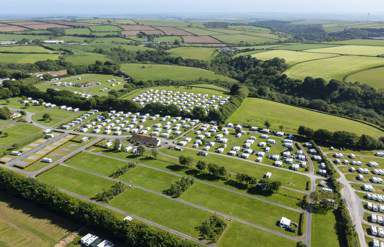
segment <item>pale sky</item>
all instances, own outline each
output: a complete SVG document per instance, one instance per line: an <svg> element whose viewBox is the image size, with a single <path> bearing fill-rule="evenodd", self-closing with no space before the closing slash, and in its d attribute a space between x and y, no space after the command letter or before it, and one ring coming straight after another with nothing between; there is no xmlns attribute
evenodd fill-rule
<svg viewBox="0 0 384 247"><path fill-rule="evenodd" d="M178 14L187 13L240 13L273 12L296 13L374 13L384 13L384 0L0 0L0 16L15 15L77 15L81 14L96 15L108 15L139 14L161 14L174 13Z"/></svg>

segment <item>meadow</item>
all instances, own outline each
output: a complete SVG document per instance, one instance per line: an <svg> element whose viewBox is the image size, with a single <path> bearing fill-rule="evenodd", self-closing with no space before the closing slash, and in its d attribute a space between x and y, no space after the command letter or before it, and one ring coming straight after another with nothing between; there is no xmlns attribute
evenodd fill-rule
<svg viewBox="0 0 384 247"><path fill-rule="evenodd" d="M311 239L311 245L312 247L335 246L339 246L338 235L337 237L336 230L336 220L335 216L332 211L325 214L315 214L317 213L312 214L312 227L311 232L312 230Z"/></svg>
<svg viewBox="0 0 384 247"><path fill-rule="evenodd" d="M189 59L196 59L201 60L208 61L212 60L216 52L216 48L193 47L177 47L179 48L174 48L167 51L172 55L175 56L179 57L178 56Z"/></svg>
<svg viewBox="0 0 384 247"><path fill-rule="evenodd" d="M64 59L65 61L73 64L74 65L88 65L93 64L97 61L99 61L104 62L109 60L106 56L101 54L91 53L82 52L77 54L65 56Z"/></svg>
<svg viewBox="0 0 384 247"><path fill-rule="evenodd" d="M121 29L119 27L111 25L94 25L96 26L91 26L90 29L92 32L106 32L121 31Z"/></svg>
<svg viewBox="0 0 384 247"><path fill-rule="evenodd" d="M71 28L69 29L65 29L65 31L64 31L66 35L87 35L91 34L91 32L89 28Z"/></svg>
<svg viewBox="0 0 384 247"><path fill-rule="evenodd" d="M59 54L26 54L4 53L0 53L0 63L18 63L23 64L30 63L34 63L38 61L52 60L56 60L59 58Z"/></svg>
<svg viewBox="0 0 384 247"><path fill-rule="evenodd" d="M48 247L53 246L68 234L77 229L77 226L69 222L65 219L57 216L25 201L12 197L2 192L0 194L0 246L7 247L21 247L25 246L36 247Z"/></svg>
<svg viewBox="0 0 384 247"><path fill-rule="evenodd" d="M379 68L374 68L358 72L350 75L346 77L345 81L350 82L357 82L366 83L373 87L377 89L383 89L384 87L384 80L383 82L384 74L384 67L377 67Z"/></svg>
<svg viewBox="0 0 384 247"><path fill-rule="evenodd" d="M349 55L373 56L383 55L384 53L384 47L374 46L353 45L344 45L342 46L338 46L325 48L313 49L305 50L308 52L321 53L325 53Z"/></svg>
<svg viewBox="0 0 384 247"><path fill-rule="evenodd" d="M182 81L184 80L189 81L203 81L204 79L213 80L220 80L225 81L234 82L235 80L222 75L216 74L214 72L202 69L190 67L171 65L149 64L121 64L121 70L131 76L136 80L141 81L169 80Z"/></svg>
<svg viewBox="0 0 384 247"><path fill-rule="evenodd" d="M268 60L276 57L284 59L288 65L292 65L303 62L314 60L322 59L326 58L335 57L335 55L331 54L318 54L314 53L304 52L285 50L270 50L272 51L268 51L257 53L253 55L252 56L258 59L264 60Z"/></svg>
<svg viewBox="0 0 384 247"><path fill-rule="evenodd" d="M285 73L288 76L297 79L303 79L308 76L315 77L320 77L326 80L336 79L341 81L348 75L355 72L374 67L384 65L384 59L376 57L354 56L339 56L337 57L310 61L298 64L289 68Z"/></svg>
<svg viewBox="0 0 384 247"><path fill-rule="evenodd" d="M339 45L362 45L379 46L384 46L384 40L366 39L353 39L349 40L346 40L329 42L330 44Z"/></svg>
<svg viewBox="0 0 384 247"><path fill-rule="evenodd" d="M18 46L0 46L0 53L52 53L52 51L40 46L32 45L20 45Z"/></svg>
<svg viewBox="0 0 384 247"><path fill-rule="evenodd" d="M268 120L271 124L271 129L279 129L280 124L284 127L284 131L293 132L295 133L300 125L302 125L316 129L321 129L319 128L327 129L331 131L343 130L353 132L359 135L366 134L377 137L383 136L383 132L375 128L362 123L334 116L316 112L267 100L252 98L247 98L236 112L229 118L228 122L239 123L254 125L261 127L263 126L265 121Z"/></svg>

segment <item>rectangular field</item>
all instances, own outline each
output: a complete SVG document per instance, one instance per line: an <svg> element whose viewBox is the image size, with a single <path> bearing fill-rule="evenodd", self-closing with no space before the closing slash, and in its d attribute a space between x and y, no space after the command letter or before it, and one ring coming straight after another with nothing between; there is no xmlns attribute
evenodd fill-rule
<svg viewBox="0 0 384 247"><path fill-rule="evenodd" d="M173 56L178 56L189 59L196 59L200 60L209 61L213 59L216 52L216 48L193 47L180 47L178 48L174 48L167 51Z"/></svg>
<svg viewBox="0 0 384 247"><path fill-rule="evenodd" d="M357 55L370 56L374 56L383 55L384 53L384 47L376 46L372 46L352 45L342 45L344 46L328 47L329 48L311 49L307 50L307 52L326 53L338 54L349 55Z"/></svg>
<svg viewBox="0 0 384 247"><path fill-rule="evenodd" d="M384 80L383 82L384 74L384 67L378 67L380 68L375 68L362 71L352 74L347 77L346 77L345 81L352 82L356 82L365 83L377 89L383 89L384 87Z"/></svg>
<svg viewBox="0 0 384 247"><path fill-rule="evenodd" d="M188 36L182 36L184 43L191 44L221 44L221 42L215 38L212 37L207 35L196 36L192 36L190 35Z"/></svg>
<svg viewBox="0 0 384 247"><path fill-rule="evenodd" d="M337 56L338 55L330 54L318 54L314 53L304 52L285 50L270 50L272 51L260 52L253 55L251 56L261 60L268 60L276 57L284 59L288 65L292 65L298 63L308 61L333 57Z"/></svg>
<svg viewBox="0 0 384 247"><path fill-rule="evenodd" d="M268 120L271 124L272 129L278 129L280 125L284 126L285 131L296 132L299 126L302 125L316 129L324 128L332 131L343 130L353 132L359 135L366 134L377 137L382 136L383 132L370 126L354 121L330 115L319 113L301 108L278 103L276 102L253 98L247 98L238 110L230 117L228 121L254 125L262 127L265 120Z"/></svg>
<svg viewBox="0 0 384 247"><path fill-rule="evenodd" d="M32 45L19 45L17 46L0 46L0 53L53 53L52 51L40 46Z"/></svg>
<svg viewBox="0 0 384 247"><path fill-rule="evenodd" d="M0 63L9 63L7 64L14 63L18 63L23 64L30 63L34 63L38 61L53 60L57 60L60 56L56 54L18 54L4 53L0 53Z"/></svg>

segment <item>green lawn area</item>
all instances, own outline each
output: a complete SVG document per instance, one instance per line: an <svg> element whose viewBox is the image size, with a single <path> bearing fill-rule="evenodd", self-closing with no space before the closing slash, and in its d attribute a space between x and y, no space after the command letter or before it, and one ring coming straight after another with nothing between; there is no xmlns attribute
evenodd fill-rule
<svg viewBox="0 0 384 247"><path fill-rule="evenodd" d="M65 29L65 34L68 35L87 35L91 34L91 31L87 28L72 28L68 29Z"/></svg>
<svg viewBox="0 0 384 247"><path fill-rule="evenodd" d="M110 203L111 205L122 209L128 212L145 218L160 224L193 236L198 238L198 231L194 228L198 226L211 215L206 212L160 196L137 189L128 189L123 193L114 198Z"/></svg>
<svg viewBox="0 0 384 247"><path fill-rule="evenodd" d="M272 50L270 51L269 51L257 53L253 55L252 56L258 59L264 60L268 60L276 57L284 59L288 65L291 65L307 61L332 57L336 56L333 54L321 54L304 52L288 50Z"/></svg>
<svg viewBox="0 0 384 247"><path fill-rule="evenodd" d="M366 134L377 137L382 136L384 133L376 128L354 121L347 119L308 110L301 108L266 100L253 98L247 98L236 112L229 118L228 122L255 125L261 127L267 119L271 124L272 129L278 129L280 125L284 126L284 131L296 132L299 126L302 125L316 129L324 128L332 131L343 130L353 132L359 135Z"/></svg>
<svg viewBox="0 0 384 247"><path fill-rule="evenodd" d="M26 246L33 247L51 247L58 243L59 241L78 227L68 222L67 220L38 207L29 202L14 198L4 193L0 193L0 242L0 246L7 247L22 247Z"/></svg>
<svg viewBox="0 0 384 247"><path fill-rule="evenodd" d="M235 222L231 222L227 228L218 243L218 247L232 247L236 246L247 247L255 247L253 246L261 247L274 247L278 246L291 247L295 247L297 242L276 236L270 234L247 226L243 224Z"/></svg>
<svg viewBox="0 0 384 247"><path fill-rule="evenodd" d="M0 53L41 53L52 53L52 51L40 46L34 45L20 45L16 46L0 46Z"/></svg>
<svg viewBox="0 0 384 247"><path fill-rule="evenodd" d="M227 214L253 223L262 225L272 229L279 230L275 223L283 216L284 216L298 223L299 219L299 213L267 203L243 196L242 196L210 186L198 183L195 184L180 196L181 199L197 204L216 211L222 212Z"/></svg>
<svg viewBox="0 0 384 247"><path fill-rule="evenodd" d="M52 60L56 60L60 57L59 56L58 54L25 54L7 53L0 53L0 63L18 63L23 64L30 63L34 63L38 61Z"/></svg>
<svg viewBox="0 0 384 247"><path fill-rule="evenodd" d="M114 172L116 170L126 165L126 163L97 155L83 152L66 161L65 163L70 166L77 167L88 170L97 172L98 173L108 176Z"/></svg>
<svg viewBox="0 0 384 247"><path fill-rule="evenodd" d="M108 95L108 91L114 90L119 91L117 90L123 89L125 82L123 78L115 76L110 75L96 74L80 74L82 75L71 76L60 79L59 82L74 82L83 84L88 83L92 83L94 84L88 87L60 86L55 85L49 81L40 83L35 86L44 91L50 87L57 90L64 90L75 91L89 94L102 96L103 95ZM114 80L117 82L108 82L108 80ZM100 82L100 85L95 84Z"/></svg>
<svg viewBox="0 0 384 247"><path fill-rule="evenodd" d="M121 29L119 27L111 25L97 25L95 26L90 26L91 31L94 32L106 32L121 31Z"/></svg>
<svg viewBox="0 0 384 247"><path fill-rule="evenodd" d="M327 53L337 54L354 55L359 55L372 56L383 55L384 53L384 47L376 46L372 46L352 45L342 45L344 46L327 47L329 48L311 49L306 51L310 52Z"/></svg>
<svg viewBox="0 0 384 247"><path fill-rule="evenodd" d="M208 61L212 60L216 52L215 48L195 47L177 47L179 48L174 48L167 51L171 53L171 55L179 57L179 56L184 58L191 59L196 59L201 60Z"/></svg>
<svg viewBox="0 0 384 247"><path fill-rule="evenodd" d="M222 155L210 154L206 157L202 157L197 155L197 151L188 149L184 149L182 153L171 149L161 149L161 152L177 157L178 157L182 154L188 156L193 157L194 161L203 160L209 163L217 164L224 167L231 172L242 173L252 176L259 179L263 177L267 172L271 172L273 175L273 180L281 181L282 185L304 191L305 189L306 182L309 181L307 177L303 175L274 168L273 166L264 166L258 165L248 162L242 160L236 159L229 157L225 157Z"/></svg>
<svg viewBox="0 0 384 247"><path fill-rule="evenodd" d="M322 214L312 214L312 230L311 228L312 233L311 235L312 241L311 245L312 247L335 246L339 246L338 236L337 236L335 227L336 223L336 219L334 214L332 212L328 212L328 213L324 215Z"/></svg>
<svg viewBox="0 0 384 247"><path fill-rule="evenodd" d="M222 75L216 74L214 72L198 68L189 67L172 65L150 64L121 64L121 70L131 76L135 79L140 81L163 80L178 80L199 81L203 81L204 79L215 80L221 80L225 81L234 82L235 80Z"/></svg>
<svg viewBox="0 0 384 247"><path fill-rule="evenodd" d="M7 133L8 137L1 137L3 135L0 135L0 150L5 150L9 148L13 145L15 144L20 147L32 142L37 139L41 137L42 137L42 130L30 124L20 122L16 123L10 123L4 126L2 123L6 122L4 120L0 120L0 128L3 133Z"/></svg>
<svg viewBox="0 0 384 247"><path fill-rule="evenodd" d="M384 87L384 80L383 82L384 74L384 67L378 67L380 68L375 68L366 70L352 74L345 79L345 81L352 82L358 82L365 83L377 89L383 89Z"/></svg>
<svg viewBox="0 0 384 247"><path fill-rule="evenodd" d="M315 77L320 77L326 80L336 79L342 81L344 77L352 73L363 70L379 66L384 65L384 59L376 57L352 56L338 56L338 57L323 59L301 63L291 67L284 73L288 76L297 79L303 79L308 76Z"/></svg>
<svg viewBox="0 0 384 247"><path fill-rule="evenodd" d="M99 61L104 62L109 60L105 55L101 54L91 53L84 52L82 53L65 56L65 58L64 58L66 62L69 62L75 65L88 65L93 64L97 61Z"/></svg>
<svg viewBox="0 0 384 247"><path fill-rule="evenodd" d="M109 188L113 185L113 182L102 178L85 173L66 167L62 166L58 166L44 173L38 177L38 180L45 183L77 193L88 196L89 197L93 197L97 193Z"/></svg>

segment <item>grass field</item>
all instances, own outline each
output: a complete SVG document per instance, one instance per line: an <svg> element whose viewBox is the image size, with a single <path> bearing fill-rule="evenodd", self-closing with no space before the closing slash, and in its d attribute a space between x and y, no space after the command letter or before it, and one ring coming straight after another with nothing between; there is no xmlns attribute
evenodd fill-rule
<svg viewBox="0 0 384 247"><path fill-rule="evenodd" d="M368 84L373 87L379 89L383 89L384 87L384 79L383 81L384 75L384 67L378 67L380 68L375 68L362 71L351 75L346 78L345 81L352 82L359 82Z"/></svg>
<svg viewBox="0 0 384 247"><path fill-rule="evenodd" d="M214 72L202 69L189 67L171 65L149 64L121 64L121 70L131 76L135 79L144 81L159 80L174 80L203 81L204 79L215 80L221 80L225 81L234 82L235 80L222 75L216 74Z"/></svg>
<svg viewBox="0 0 384 247"><path fill-rule="evenodd" d="M377 137L382 136L384 133L377 129L361 123L354 121L338 117L320 113L304 109L283 104L265 100L252 98L247 98L239 109L230 117L229 122L255 125L262 127L265 120L270 121L273 129L278 129L280 125L284 125L285 131L296 132L299 126L302 125L316 129L322 128L332 130L330 131L343 130L353 132L360 135L362 134L366 134Z"/></svg>
<svg viewBox="0 0 384 247"><path fill-rule="evenodd" d="M87 28L71 28L69 29L65 29L65 35L87 35L91 34L91 31Z"/></svg>
<svg viewBox="0 0 384 247"><path fill-rule="evenodd" d="M336 55L330 54L320 54L304 52L285 50L270 50L272 51L268 51L254 54L253 57L263 60L268 60L276 57L285 59L285 60L288 65L292 65L298 63L308 61L319 59L330 58L328 57L333 57Z"/></svg>
<svg viewBox="0 0 384 247"><path fill-rule="evenodd" d="M352 40L348 40L338 41L330 42L330 44L347 45L362 45L379 46L384 46L384 40L365 39L350 39Z"/></svg>
<svg viewBox="0 0 384 247"><path fill-rule="evenodd" d="M25 201L11 197L1 192L0 195L0 246L5 247L22 247L26 246L33 247L50 247L54 245L71 232L78 228L75 225L71 224L64 219L46 211Z"/></svg>
<svg viewBox="0 0 384 247"><path fill-rule="evenodd" d="M375 57L351 56L339 56L339 57L310 61L303 63L298 64L288 69L285 73L290 77L298 79L303 79L308 76L317 77L321 77L327 80L334 79L343 81L344 77L352 73L377 66L384 65L384 59Z"/></svg>
<svg viewBox="0 0 384 247"><path fill-rule="evenodd" d="M199 93L213 95L224 95L226 92L226 90L222 88L208 84L192 84L194 85L186 86L165 86L151 87L151 89L160 90L168 90L184 92L195 93ZM142 89L138 89L134 90L129 93L124 95L123 98L130 99L134 98L135 97L148 90L148 88L144 88Z"/></svg>
<svg viewBox="0 0 384 247"><path fill-rule="evenodd" d="M102 191L112 186L113 182L85 173L66 167L62 166L58 166L44 173L38 177L38 180L45 183L56 186L60 188L91 197L97 193Z"/></svg>
<svg viewBox="0 0 384 247"><path fill-rule="evenodd" d="M292 247L296 247L296 242L284 238L273 236L273 237L269 234L236 222L232 222L225 231L218 244L218 246L223 247L231 247L235 246L250 247L255 247L253 246L262 247L273 247L277 246Z"/></svg>
<svg viewBox="0 0 384 247"><path fill-rule="evenodd" d="M44 90L51 88L58 90L65 90L74 91L91 94L92 95L97 95L101 96L103 95L107 95L110 90L114 90L118 91L124 87L124 80L120 77L110 75L94 74L82 74L80 75L72 76L63 78L58 81L63 82L73 82L85 84L86 83L96 83L99 81L100 85L95 84L91 86L87 87L79 87L71 86L73 87L66 86L68 87L54 85L53 83L49 82L43 82L36 85L39 89ZM116 82L108 82L108 80L116 80Z"/></svg>
<svg viewBox="0 0 384 247"><path fill-rule="evenodd" d="M326 213L325 215L321 214L312 214L312 235L311 233L312 238L311 245L312 247L335 246L339 246L338 236L337 236L335 227L336 223L335 215L331 212Z"/></svg>
<svg viewBox="0 0 384 247"><path fill-rule="evenodd" d="M11 123L4 126L4 120L0 120L0 128L3 133L7 133L7 137L0 137L0 151L5 150L16 144L16 145L20 147L27 144L32 142L42 136L42 130L30 124L24 123Z"/></svg>
<svg viewBox="0 0 384 247"><path fill-rule="evenodd" d="M83 52L85 53L76 54L67 56L64 58L66 62L69 62L75 65L88 65L93 64L97 61L99 61L104 62L109 60L105 55L93 53L87 53Z"/></svg>
<svg viewBox="0 0 384 247"><path fill-rule="evenodd" d="M21 45L19 46L0 46L0 53L52 53L52 51L40 46L32 45Z"/></svg>
<svg viewBox="0 0 384 247"><path fill-rule="evenodd" d="M342 46L338 46L325 48L315 49L311 49L307 50L307 52L326 53L350 55L374 56L383 55L384 53L384 47L374 46L351 45L344 45Z"/></svg>
<svg viewBox="0 0 384 247"><path fill-rule="evenodd" d="M121 29L119 27L111 25L97 25L95 26L91 26L90 28L92 32L106 32L121 31Z"/></svg>
<svg viewBox="0 0 384 247"><path fill-rule="evenodd" d="M174 56L179 56L185 58L202 60L207 61L209 61L213 59L215 52L216 54L216 49L214 48L194 47L177 47L179 48L174 48L169 50L170 54Z"/></svg>
<svg viewBox="0 0 384 247"><path fill-rule="evenodd" d="M159 36L161 37L156 37L155 36L154 41L159 43L163 42L168 43L175 43L173 42L177 41L181 42L183 40L178 36Z"/></svg>
<svg viewBox="0 0 384 247"><path fill-rule="evenodd" d="M310 49L314 49L325 48L335 46L335 45L319 43L292 43L288 44L282 44L277 46L279 47L275 49L286 50L301 51Z"/></svg>
<svg viewBox="0 0 384 247"><path fill-rule="evenodd" d="M60 57L59 56L58 54L18 54L4 53L0 53L0 63L18 63L23 64L30 63L34 63L38 61L52 60L56 60Z"/></svg>

